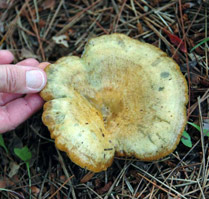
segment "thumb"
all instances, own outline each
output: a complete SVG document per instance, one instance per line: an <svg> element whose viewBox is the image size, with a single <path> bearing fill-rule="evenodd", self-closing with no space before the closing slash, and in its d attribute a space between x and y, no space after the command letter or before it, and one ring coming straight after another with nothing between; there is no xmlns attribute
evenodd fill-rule
<svg viewBox="0 0 209 199"><path fill-rule="evenodd" d="M0 92L13 93L18 93L22 94L31 93L35 93L41 91L44 87L46 83L47 80L45 72L42 69L34 67L29 66L11 65L1 65L0 68Z"/></svg>

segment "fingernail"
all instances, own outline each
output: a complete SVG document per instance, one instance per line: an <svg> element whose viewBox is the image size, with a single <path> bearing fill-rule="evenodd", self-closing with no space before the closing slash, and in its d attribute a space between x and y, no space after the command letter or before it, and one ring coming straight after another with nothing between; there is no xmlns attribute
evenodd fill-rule
<svg viewBox="0 0 209 199"><path fill-rule="evenodd" d="M26 74L26 86L30 89L37 91L37 92L41 90L41 88L42 90L45 84L45 80L43 72L39 70L30 70L32 71L27 71Z"/></svg>

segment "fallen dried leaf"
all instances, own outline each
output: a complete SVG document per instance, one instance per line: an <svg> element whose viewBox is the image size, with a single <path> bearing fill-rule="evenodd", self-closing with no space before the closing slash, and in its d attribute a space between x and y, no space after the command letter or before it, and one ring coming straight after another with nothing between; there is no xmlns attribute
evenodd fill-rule
<svg viewBox="0 0 209 199"><path fill-rule="evenodd" d="M39 57L29 50L25 48L22 48L21 53L21 59L32 58L38 59Z"/></svg>
<svg viewBox="0 0 209 199"><path fill-rule="evenodd" d="M182 8L183 10L194 7L196 5L193 3L184 3L182 6Z"/></svg>
<svg viewBox="0 0 209 199"><path fill-rule="evenodd" d="M59 177L61 182L65 182L67 179L65 175L62 175Z"/></svg>
<svg viewBox="0 0 209 199"><path fill-rule="evenodd" d="M7 0L0 0L0 8L2 9L6 9L7 8L9 4Z"/></svg>
<svg viewBox="0 0 209 199"><path fill-rule="evenodd" d="M94 182L95 183L95 187L98 188L100 187L102 182L101 181L99 178L96 178Z"/></svg>
<svg viewBox="0 0 209 199"><path fill-rule="evenodd" d="M101 188L96 190L98 194L101 194L99 195L103 194L109 190L112 185L112 182L111 181L106 184L105 185L105 186Z"/></svg>
<svg viewBox="0 0 209 199"><path fill-rule="evenodd" d="M170 33L168 30L164 29L163 30L168 36L172 44L176 45L174 46L179 46L180 45L179 49L183 52L186 53L187 51L185 44L185 42L177 36Z"/></svg>
<svg viewBox="0 0 209 199"><path fill-rule="evenodd" d="M14 185L14 181L13 183L9 178L5 177L0 177L0 188L6 188L6 187Z"/></svg>
<svg viewBox="0 0 209 199"><path fill-rule="evenodd" d="M81 183L85 183L89 181L90 179L91 181L91 179L94 175L96 173L90 172L88 172L80 181Z"/></svg>
<svg viewBox="0 0 209 199"><path fill-rule="evenodd" d="M144 32L142 24L140 22L137 24L137 28L139 33L140 34Z"/></svg>
<svg viewBox="0 0 209 199"><path fill-rule="evenodd" d="M68 42L67 43L68 37L65 35L59 35L61 36L56 36L52 37L53 41L55 41L56 44L61 44L66 47L68 48L69 47Z"/></svg>
<svg viewBox="0 0 209 199"><path fill-rule="evenodd" d="M39 24L40 28L41 28L45 27L46 23L45 20L41 19L39 19Z"/></svg>
<svg viewBox="0 0 209 199"><path fill-rule="evenodd" d="M18 173L20 166L20 165L15 162L11 161L13 162L10 162L9 168L10 166L10 171L8 175L10 178L11 178Z"/></svg>
<svg viewBox="0 0 209 199"><path fill-rule="evenodd" d="M199 85L200 83L200 79L199 75L198 75L194 73L190 73L190 80L193 86L194 85Z"/></svg>
<svg viewBox="0 0 209 199"><path fill-rule="evenodd" d="M149 3L153 6L155 6L161 2L163 0L153 0Z"/></svg>
<svg viewBox="0 0 209 199"><path fill-rule="evenodd" d="M38 187L34 186L32 186L31 189L32 193L37 197L40 192L40 189Z"/></svg>
<svg viewBox="0 0 209 199"><path fill-rule="evenodd" d="M8 185L7 184L4 178L0 178L0 188L4 188Z"/></svg>
<svg viewBox="0 0 209 199"><path fill-rule="evenodd" d="M45 0L42 4L42 6L44 10L47 9L53 10L55 6L55 0Z"/></svg>

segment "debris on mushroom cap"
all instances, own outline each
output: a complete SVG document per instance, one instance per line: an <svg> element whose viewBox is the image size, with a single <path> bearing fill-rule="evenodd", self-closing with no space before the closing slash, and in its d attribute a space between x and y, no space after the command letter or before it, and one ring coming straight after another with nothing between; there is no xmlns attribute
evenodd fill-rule
<svg viewBox="0 0 209 199"><path fill-rule="evenodd" d="M186 123L186 105L188 100L187 91L187 83L177 64L163 52L159 49L149 44L140 42L122 34L113 34L98 37L90 40L87 44L84 52L81 58L73 56L63 57L53 64L49 65L46 69L48 82L41 95L46 102L44 106L43 121L51 133L51 137L55 139L56 147L61 150L66 152L72 161L82 167L95 172L106 170L112 163L115 154L118 156L133 156L141 160L146 161L156 160L167 155L173 151L179 142L181 135Z"/></svg>

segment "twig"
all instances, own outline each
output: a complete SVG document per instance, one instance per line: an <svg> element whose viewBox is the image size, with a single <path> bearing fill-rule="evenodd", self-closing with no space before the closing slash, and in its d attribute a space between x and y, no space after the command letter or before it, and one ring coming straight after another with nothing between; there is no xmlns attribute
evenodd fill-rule
<svg viewBox="0 0 209 199"><path fill-rule="evenodd" d="M8 30L1 40L0 42L0 46L1 46L7 37L13 33L14 29L15 26L18 19L20 15L25 9L26 5L27 7L27 2L25 2L18 13L14 20L10 23Z"/></svg>
<svg viewBox="0 0 209 199"><path fill-rule="evenodd" d="M180 196L185 199L188 199L185 197L180 193L174 189L170 187L161 181L150 174L144 170L133 164L131 165L133 166L141 171L152 178L156 181L160 183L161 184L175 193L179 196Z"/></svg>
<svg viewBox="0 0 209 199"><path fill-rule="evenodd" d="M70 176L57 190L47 199L52 199L63 187L63 186L69 182L74 176Z"/></svg>
<svg viewBox="0 0 209 199"><path fill-rule="evenodd" d="M57 16L58 12L59 12L62 5L64 1L65 0L61 0L57 8L55 13L52 18L52 19L49 24L48 27L43 36L43 39L45 39L48 33L51 28L54 21Z"/></svg>
<svg viewBox="0 0 209 199"><path fill-rule="evenodd" d="M153 182L144 176L139 173L137 173L138 175L146 180L152 184L154 184L152 185L160 189L165 192L170 194L171 196L175 197L177 196L171 193L169 193L169 191L156 184L157 183Z"/></svg>
<svg viewBox="0 0 209 199"><path fill-rule="evenodd" d="M198 105L199 113L200 119L199 117L200 121L200 130L201 138L202 154L202 168L203 170L202 175L202 179L204 179L205 175L205 165L206 167L205 162L206 164L205 157L205 150L204 137L203 128L202 113L201 106L200 97L198 97Z"/></svg>
<svg viewBox="0 0 209 199"><path fill-rule="evenodd" d="M115 33L117 30L118 23L120 18L125 5L127 0L124 0L120 10L118 14L115 26L114 31Z"/></svg>
<svg viewBox="0 0 209 199"><path fill-rule="evenodd" d="M30 15L31 15L34 26L35 27L32 26L35 33L37 37L39 45L40 45L40 48L43 61L47 60L45 59L45 55L42 44L40 37L40 35L36 24L35 21L32 11L29 4L28 0L26 0L27 5Z"/></svg>
<svg viewBox="0 0 209 199"><path fill-rule="evenodd" d="M64 172L68 179L70 178L69 174L66 167L63 159L61 155L61 154L57 148L56 150L57 152L59 157L59 161L61 165ZM69 184L72 190L72 195L73 199L76 199L76 197L74 189L71 181L69 181ZM73 174L72 176L74 176Z"/></svg>

